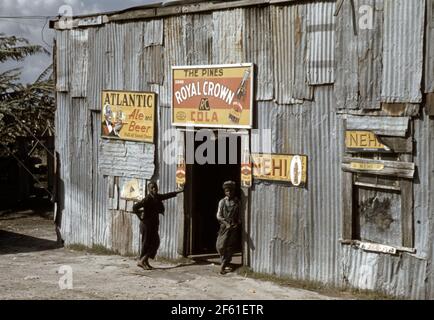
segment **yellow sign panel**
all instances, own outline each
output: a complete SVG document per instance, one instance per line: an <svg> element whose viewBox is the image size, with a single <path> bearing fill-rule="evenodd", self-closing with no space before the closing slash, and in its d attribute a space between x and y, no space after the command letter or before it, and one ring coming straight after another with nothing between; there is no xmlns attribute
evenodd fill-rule
<svg viewBox="0 0 434 320"><path fill-rule="evenodd" d="M346 145L347 149L375 151L380 150L390 150L389 148L380 142L375 134L371 132L367 131L346 131Z"/></svg>
<svg viewBox="0 0 434 320"><path fill-rule="evenodd" d="M108 138L137 141L154 143L154 133L156 94L149 92L106 91L102 91L102 137Z"/></svg>
<svg viewBox="0 0 434 320"><path fill-rule="evenodd" d="M287 155L265 154L252 154L253 166L253 176L258 179L264 180L279 181L287 182L296 187L304 187L307 182L307 157L299 155Z"/></svg>
<svg viewBox="0 0 434 320"><path fill-rule="evenodd" d="M379 164L373 163L364 163L352 162L351 165L351 169L355 170L370 171L380 171L384 170L385 167L384 164L377 163Z"/></svg>
<svg viewBox="0 0 434 320"><path fill-rule="evenodd" d="M172 124L176 126L210 127L233 128L252 128L252 120L253 82L253 64L239 64L235 65L218 65L198 66L172 67L173 76L172 85L173 90L172 99Z"/></svg>

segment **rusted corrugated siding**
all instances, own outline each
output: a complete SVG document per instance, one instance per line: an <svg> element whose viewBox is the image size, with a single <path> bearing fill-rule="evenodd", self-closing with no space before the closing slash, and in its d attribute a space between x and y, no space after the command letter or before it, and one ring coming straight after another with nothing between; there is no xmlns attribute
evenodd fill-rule
<svg viewBox="0 0 434 320"><path fill-rule="evenodd" d="M213 45L212 38L213 40L213 18L212 14L197 14L195 15L188 15L185 17L186 21L185 41L184 45L186 50L186 61L188 65L206 65L211 64L212 59Z"/></svg>
<svg viewBox="0 0 434 320"><path fill-rule="evenodd" d="M88 29L88 64L87 91L86 102L87 100L88 109L100 111L102 106L101 97L101 90L106 89L105 82L106 77L102 76L104 74L106 65L105 63L106 57L106 37L107 27L101 27L99 28L94 28Z"/></svg>
<svg viewBox="0 0 434 320"><path fill-rule="evenodd" d="M185 42L185 16L174 16L176 17L171 17L164 20L164 68L165 76L163 84L160 88L159 93L160 101L160 105L167 107L171 106L172 75L171 70L171 66L181 66L187 64Z"/></svg>
<svg viewBox="0 0 434 320"><path fill-rule="evenodd" d="M367 6L373 10L373 27L368 26L363 28L358 28L357 42L358 56L356 67L358 67L358 72L359 108L365 110L381 108L381 93L383 65L383 34L384 4L383 0L357 0L358 7ZM351 28L346 31L352 32ZM359 24L364 21L359 20Z"/></svg>
<svg viewBox="0 0 434 320"><path fill-rule="evenodd" d="M382 101L392 103L402 102L407 103L418 103L422 101L421 86L423 67L423 54L425 23L425 0L414 1L412 0L384 0L384 11L383 62L384 68L382 82Z"/></svg>
<svg viewBox="0 0 434 320"><path fill-rule="evenodd" d="M143 22L132 22L125 25L125 32L124 39L121 39L123 50L124 69L122 69L124 90L128 89L132 91L146 90L147 79L144 78L144 68L143 64L144 46L144 37L143 39L144 26Z"/></svg>
<svg viewBox="0 0 434 320"><path fill-rule="evenodd" d="M341 109L377 109L381 85L385 101L396 101L394 92L399 92L399 97L409 104L421 81L418 76L422 69L419 42L409 49L413 43L403 39L418 31L424 25L418 18L424 6L421 1L409 9L410 1L385 1L384 18L382 12L382 0L357 0L354 4L375 4L375 27L386 24L385 33L374 30L360 30L357 37L353 34L350 2L345 1L336 21L336 36L337 75L335 87L321 85L335 81L327 61L334 60L332 32L334 3L300 3L190 14L146 21L107 25L88 29L87 87L80 85L84 75L79 71L78 95L86 94L85 99L71 99L71 57L66 53L74 49L68 31L58 32L58 61L65 64L59 65L58 99L56 147L63 161L61 171L65 193L62 230L68 243L101 244L124 253L139 252L138 219L128 213L133 203L119 200L119 182L136 176L145 184L151 177L159 180L161 193L175 190L175 165L164 163L164 151L169 142L163 140L165 130L170 128L171 65L252 62L256 64L258 86L254 128L270 129L269 135L264 131L257 142L252 136L252 152L295 154L308 155L308 185L306 189L289 188L283 184L256 181L251 193L249 236L251 265L255 271L336 285L370 289L419 299L434 297L433 273L434 227L432 220L433 165L434 131L433 121L425 117L416 121L415 127L417 179L415 185L414 229L416 254L395 256L367 253L350 246L340 244L342 216L341 160L344 146L343 117L335 114L335 106ZM100 138L100 113L90 110L100 110L102 89L136 90L155 90L160 94L157 146L140 143L114 141ZM184 207L181 196L166 202L166 213L160 224L161 242L160 255L176 259L181 242L179 218ZM395 29L389 24L399 18L413 22ZM397 60L390 50L392 45L396 46ZM84 160L71 164L70 159L78 157ZM374 118L364 118L373 125ZM387 130L395 126L388 123ZM383 52L385 64L382 70Z"/></svg>
<svg viewBox="0 0 434 320"><path fill-rule="evenodd" d="M116 211L114 210L111 212L112 216L112 224L111 228L112 232L111 247L112 250L123 255L127 254L132 252L132 243L131 239L133 238L132 225L132 219L137 219L130 214L123 211Z"/></svg>
<svg viewBox="0 0 434 320"><path fill-rule="evenodd" d="M245 30L243 42L244 42L245 61L256 64L256 79L255 83L256 87L256 100L261 101L272 100L274 97L274 72L272 57L274 53L274 49L272 35L270 10L269 6L264 8L251 8L245 9Z"/></svg>
<svg viewBox="0 0 434 320"><path fill-rule="evenodd" d="M89 46L88 35L88 29L82 30L71 30L70 33L71 46L73 49L71 53L70 65L71 75L71 82L70 93L73 98L79 97L83 98L87 96L87 92L88 58L88 50Z"/></svg>
<svg viewBox="0 0 434 320"><path fill-rule="evenodd" d="M311 106L311 117L306 126L306 130L309 162L308 173L308 182L309 200L307 214L312 219L308 222L309 232L309 238L310 274L308 279L325 283L336 284L339 280L339 266L338 259L341 248L340 244L342 211L341 206L341 178L342 172L340 167L342 154L343 134L342 120L334 112L335 101L332 86L316 87L314 101Z"/></svg>
<svg viewBox="0 0 434 320"><path fill-rule="evenodd" d="M338 109L379 109L381 106L381 92L383 65L382 66L383 56L383 0L354 0L355 9L365 6L373 10L373 26L363 25L363 29L359 27L361 22L371 22L358 19L354 20L350 1L344 1L336 19L336 39L335 43L336 55L336 75L335 90L337 98L337 105ZM354 29L354 24L357 26L356 35Z"/></svg>
<svg viewBox="0 0 434 320"><path fill-rule="evenodd" d="M403 243L402 234L401 199L399 192L393 192L377 190L373 190L368 188L356 188L358 195L358 202L356 211L358 211L360 227L360 236L362 241L372 242L387 245L400 247Z"/></svg>
<svg viewBox="0 0 434 320"><path fill-rule="evenodd" d="M92 158L93 167L92 174L93 188L92 192L93 202L92 219L93 223L92 238L92 243L98 245L109 247L109 241L108 208L107 203L109 199L108 192L108 186L109 184L107 176L100 174L96 168L98 168L99 150L98 146L101 138L99 132L94 130L93 135L92 148L93 160ZM99 128L101 121L101 113L92 113L92 122L93 128Z"/></svg>
<svg viewBox="0 0 434 320"><path fill-rule="evenodd" d="M103 175L136 177L140 179L150 179L154 173L154 158L155 146L151 144L117 140L101 139L99 146L99 170Z"/></svg>
<svg viewBox="0 0 434 320"><path fill-rule="evenodd" d="M61 92L65 92L69 90L69 59L70 55L68 51L70 47L69 31L56 31L56 46L57 50L56 57L57 70L56 79L56 91Z"/></svg>
<svg viewBox="0 0 434 320"><path fill-rule="evenodd" d="M307 77L305 69L297 69L296 66L296 61L305 58L305 51L301 44L304 44L300 37L305 40L299 32L296 40L296 30L295 26L297 21L304 19L305 6L286 6L282 7L272 7L271 14L272 29L274 53L273 65L274 69L274 79L276 102L280 104L287 104L302 103L303 98L309 99L309 89L303 90L299 93L305 93L301 96L296 98L295 91L296 77L301 82L300 86L307 87ZM296 75L296 69L302 73Z"/></svg>
<svg viewBox="0 0 434 320"><path fill-rule="evenodd" d="M335 30L335 19L334 15L335 7L335 3L323 2L316 2L307 5L307 63L307 77L309 85L321 85L334 83L335 50L334 46Z"/></svg>
<svg viewBox="0 0 434 320"><path fill-rule="evenodd" d="M71 212L72 204L70 200L70 167L71 163L67 159L71 159L70 154L70 146L69 141L71 140L70 127L72 123L70 115L71 109L71 99L67 93L59 92L57 94L57 107L55 115L55 128L62 128L62 130L57 130L55 138L55 146L60 158L59 182L60 196L59 194L58 210L62 216L61 223L61 231L66 242L68 244L70 240L69 239L71 235L71 218L72 220ZM58 69L58 73L60 68L66 68L62 64Z"/></svg>
<svg viewBox="0 0 434 320"><path fill-rule="evenodd" d="M171 129L171 108L159 108L159 139L158 144L159 150L158 155L159 171L158 179L161 193L172 192L176 190L176 181L175 177L176 173L176 163L166 148L169 148L170 144L175 142L175 140L167 140L168 137L172 135L166 131ZM178 250L178 234L180 227L178 223L177 200L176 198L165 201L166 214L160 218L160 230L161 242L159 254L169 258L178 258L177 248ZM170 133L176 133L172 129Z"/></svg>
<svg viewBox="0 0 434 320"><path fill-rule="evenodd" d="M244 21L245 17L243 9L235 9L233 10L213 12L213 39L212 64L231 64L244 62L245 58L243 52L244 45L243 41L244 35Z"/></svg>
<svg viewBox="0 0 434 320"><path fill-rule="evenodd" d="M430 93L434 92L434 0L427 0L426 30L425 45L426 45L425 64L425 92Z"/></svg>
<svg viewBox="0 0 434 320"><path fill-rule="evenodd" d="M61 131L63 132L57 139L57 147L62 144L61 150L64 157L61 161L62 170L64 174L62 178L65 192L65 209L63 215L67 221L64 231L66 232L65 239L67 244L77 243L87 245L91 245L92 223L92 142L90 131L90 114L87 110L84 99L73 99L69 101L66 97L67 104L62 105L63 112L60 116L70 115L67 121L74 125L64 126ZM78 161L66 161L66 159L81 159ZM61 119L59 124L62 125L65 119Z"/></svg>
<svg viewBox="0 0 434 320"><path fill-rule="evenodd" d="M346 246L343 250L342 260L343 280L342 285L365 290L373 290L387 294L402 297L409 297L413 299L427 299L426 292L426 285L425 281L426 275L427 261L412 258L411 256L406 254L397 256L384 255L366 252Z"/></svg>
<svg viewBox="0 0 434 320"><path fill-rule="evenodd" d="M273 183L255 181L255 186L252 192L251 219L251 237L254 241L251 253L252 267L260 272L265 272L302 279L335 283L338 271L337 259L339 250L338 237L340 230L340 208L339 204L340 176L340 149L338 129L341 125L333 112L334 104L332 87L317 88L314 102L307 102L299 106L289 106L266 103L257 104L258 129L272 129L272 152L288 154L308 154L308 189L291 188ZM252 152L264 151L256 143L252 144Z"/></svg>
<svg viewBox="0 0 434 320"><path fill-rule="evenodd" d="M155 84L162 85L164 80L164 50L163 46L164 26L163 20L152 20L150 21L144 22L143 29L144 27L144 36L142 33L140 36L143 42L143 46L138 45L137 50L138 50L137 55L140 57L143 53L143 58L140 65L140 69L144 69L141 80L141 90L149 90L151 84Z"/></svg>
<svg viewBox="0 0 434 320"><path fill-rule="evenodd" d="M433 174L434 168L434 120L427 117L423 119L415 120L415 132L414 137L417 144L417 153L414 160L415 164L418 169L418 183L414 183L414 209L415 247L417 250L417 256L422 259L433 260L432 250L434 241L433 227L434 229L433 212L432 207L434 203L432 196L434 189L434 178Z"/></svg>

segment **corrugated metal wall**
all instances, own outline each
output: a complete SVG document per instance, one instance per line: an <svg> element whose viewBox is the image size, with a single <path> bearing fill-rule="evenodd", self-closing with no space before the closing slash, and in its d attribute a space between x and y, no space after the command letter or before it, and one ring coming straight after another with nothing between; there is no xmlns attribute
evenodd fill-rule
<svg viewBox="0 0 434 320"><path fill-rule="evenodd" d="M342 209L341 161L344 143L343 113L352 113L355 109L380 110L383 102L421 103L425 4L433 1L354 0L356 11L362 4L374 7L374 29L360 29L354 35L352 9L350 1L345 1L339 13L334 17L335 3L328 1L265 6L189 14L122 24L111 23L77 32L57 31L58 64L57 85L58 110L56 114L57 137L56 145L62 161L61 174L64 192L62 229L68 243L100 244L123 253L139 251L138 220L128 212L133 203L119 200L119 184L127 178L139 178L142 185L152 178L158 179L162 192L174 191L175 187L175 166L164 161L164 150L171 142L164 139L164 132L170 128L171 82L171 66L250 62L255 63L256 91L255 128L270 129L270 136L260 136L265 142L251 140L251 151L308 155L308 184L306 189L289 188L283 184L256 181L251 192L249 236L251 265L254 271L348 287L377 290L385 293L415 298L434 298L432 266L434 262L433 185L434 124L432 119L422 117L415 121L416 161L418 175L414 187L414 230L416 255L404 254L397 256L368 253L341 243ZM100 94L102 89L125 90L153 90L159 94L158 135L155 145L100 139ZM180 242L178 221L183 202L180 198L167 201L167 209L160 226L161 242L160 255L176 259ZM431 59L432 52L427 45L427 60Z"/></svg>
<svg viewBox="0 0 434 320"><path fill-rule="evenodd" d="M410 0L384 0L384 10L383 63L382 98L384 102L390 102L419 103L422 101L421 86L422 85L424 36L425 27L425 11L426 5L425 0L414 1Z"/></svg>

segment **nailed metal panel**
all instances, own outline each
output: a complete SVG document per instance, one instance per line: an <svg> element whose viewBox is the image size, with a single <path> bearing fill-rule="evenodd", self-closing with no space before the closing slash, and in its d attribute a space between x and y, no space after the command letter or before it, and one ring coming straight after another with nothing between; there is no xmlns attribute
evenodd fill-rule
<svg viewBox="0 0 434 320"><path fill-rule="evenodd" d="M306 232L309 239L309 246L306 253L310 256L309 280L337 285L339 281L339 275L340 265L338 259L340 254L341 246L338 240L341 234L341 224L342 214L341 201L342 187L340 182L342 173L340 166L342 153L340 148L343 144L342 125L342 119L338 118L334 112L335 99L332 86L316 87L314 101L311 106L311 116L305 127L306 135L305 140L307 145L308 165L308 184L309 196L306 218Z"/></svg>
<svg viewBox="0 0 434 320"><path fill-rule="evenodd" d="M334 50L335 28L335 19L334 15L335 7L335 3L325 2L315 2L307 5L307 59L308 69L307 73L308 83L312 85L331 84L335 81L334 71L335 55Z"/></svg>
<svg viewBox="0 0 434 320"><path fill-rule="evenodd" d="M375 134L389 136L405 137L409 128L409 117L386 117L348 116L347 121L347 129L352 130L371 131L375 133Z"/></svg>
<svg viewBox="0 0 434 320"><path fill-rule="evenodd" d="M366 27L362 28L358 27L358 63L359 103L359 109L381 109L381 83L383 68L382 62L383 58L383 10L383 0L357 0L358 6L355 8L361 8L362 6L367 6L373 10L373 28Z"/></svg>
<svg viewBox="0 0 434 320"><path fill-rule="evenodd" d="M143 75L141 81L143 84L143 89L149 89L149 84L157 84L162 85L164 78L164 62L163 37L164 31L163 24L163 20L152 20L144 23L143 27L144 29L143 49L140 45L137 50L143 51Z"/></svg>
<svg viewBox="0 0 434 320"><path fill-rule="evenodd" d="M212 14L198 14L194 15L189 15L185 16L185 44L187 65L207 65L212 63L212 54L213 18Z"/></svg>
<svg viewBox="0 0 434 320"><path fill-rule="evenodd" d="M393 256L374 253L369 253L346 245L343 249L342 261L341 261L343 273L343 283L347 286L364 290L373 290L385 294L397 296L403 298L422 299L426 299L426 285L424 280L426 276L427 261L415 259L408 255Z"/></svg>
<svg viewBox="0 0 434 320"><path fill-rule="evenodd" d="M134 217L129 213L122 211L116 211L114 210L109 212L112 216L112 223L111 230L112 234L111 241L111 249L116 252L122 255L125 255L132 252L132 233L132 220Z"/></svg>
<svg viewBox="0 0 434 320"><path fill-rule="evenodd" d="M257 101L273 100L274 96L274 72L273 63L270 57L274 55L273 50L272 39L270 10L269 6L264 8L251 8L245 9L245 24L244 42L245 46L244 49L246 57L245 60L256 65L256 79L255 84L256 88L255 92Z"/></svg>
<svg viewBox="0 0 434 320"><path fill-rule="evenodd" d="M171 106L172 75L171 70L172 65L173 66L187 65L186 53L185 34L185 24L186 16L176 16L165 19L164 24L164 81L163 86L160 86L159 91L160 106Z"/></svg>
<svg viewBox="0 0 434 320"><path fill-rule="evenodd" d="M357 205L360 228L360 235L361 241L373 242L383 245L396 246L401 247L403 242L402 235L401 198L400 192L383 192L378 190L374 190L362 188L358 188L358 201Z"/></svg>
<svg viewBox="0 0 434 320"><path fill-rule="evenodd" d="M88 30L71 30L70 34L71 40L71 53L72 53L70 61L71 79L71 97L75 98L78 97L86 97L87 93L88 57Z"/></svg>
<svg viewBox="0 0 434 320"><path fill-rule="evenodd" d="M104 88L110 90L125 90L124 77L125 64L124 53L125 52L124 47L126 33L128 24L120 24L110 23L105 26L106 30L106 39L105 50L106 54L105 61L105 83Z"/></svg>
<svg viewBox="0 0 434 320"><path fill-rule="evenodd" d="M65 145L61 147L61 167L64 175L61 177L63 186L65 200L64 203L64 214L66 225L62 227L62 231L65 231L65 239L67 244L71 244L78 243L90 246L92 242L92 158L92 148L91 128L89 116L84 99L66 99L63 110L70 108L69 116L67 119L72 125L66 125L61 129L65 132L62 141ZM80 159L80 161L70 161L70 159ZM60 116L64 117L65 113Z"/></svg>
<svg viewBox="0 0 434 320"><path fill-rule="evenodd" d="M332 87L323 87L316 90L314 102L305 102L299 106L282 106L269 103L258 103L257 117L259 129L272 129L272 153L296 154L300 153L308 155L308 189L289 188L283 185L256 180L251 196L251 219L250 232L252 241L251 260L254 271L273 273L283 276L295 277L300 279L336 283L339 266L338 259L340 247L338 240L340 231L340 208L339 204L340 186L336 181L340 181L340 144L342 137L339 133L342 127L342 121L338 120L333 112L334 100ZM263 147L252 138L252 152L261 152Z"/></svg>
<svg viewBox="0 0 434 320"><path fill-rule="evenodd" d="M105 67L105 48L107 35L105 26L98 28L92 28L88 30L88 70L87 93L86 102L87 100L88 109L93 110L101 110L102 103L101 100L101 93L104 88L105 82L103 74L106 74Z"/></svg>
<svg viewBox="0 0 434 320"><path fill-rule="evenodd" d="M354 9L349 1L344 1L342 6L336 19L336 39L335 44L336 56L336 74L335 91L337 98L337 109L381 109L381 92L383 41L383 0L354 0ZM361 9L366 6L373 10L373 26L364 25L365 20L354 20L353 15L353 10ZM354 27L355 23L357 32L355 35Z"/></svg>
<svg viewBox="0 0 434 320"><path fill-rule="evenodd" d="M274 214L274 230L272 244L272 265L276 274L283 276L288 276L294 278L305 278L309 273L310 264L309 247L310 240L308 234L310 220L306 215L308 204L308 189L290 188L286 186L277 186L274 195L275 199L281 199L276 204L276 210ZM295 105L279 107L279 112L273 126L275 132L277 148L277 153L282 154L309 154L306 131L303 131L311 120L311 115L308 101L301 105ZM298 261L294 265L293 261Z"/></svg>
<svg viewBox="0 0 434 320"><path fill-rule="evenodd" d="M69 75L70 41L69 35L71 31L56 31L56 45L57 49L56 58L56 68L57 72L56 79L56 90L60 92L65 92L69 91Z"/></svg>
<svg viewBox="0 0 434 320"><path fill-rule="evenodd" d="M123 74L123 78L124 90L139 91L145 89L142 85L148 81L144 77L143 72L144 66L142 65L143 45L143 22L132 22L125 25L126 32L123 39L120 39L121 42L117 45L123 48L124 65Z"/></svg>
<svg viewBox="0 0 434 320"><path fill-rule="evenodd" d="M259 101L254 111L255 113L255 119L257 123L255 127L258 128L251 131L251 153L276 153L276 132L277 131L273 130L275 121L277 117L279 110L279 106L273 102L265 102Z"/></svg>
<svg viewBox="0 0 434 320"><path fill-rule="evenodd" d="M133 142L102 139L99 146L100 150L99 165L100 172L104 175L109 175L121 177L125 176L133 178L144 179L150 179L154 173L154 163L155 145L150 144Z"/></svg>
<svg viewBox="0 0 434 320"><path fill-rule="evenodd" d="M163 46L151 46L143 49L143 60L144 58L143 66L144 72L142 81L141 81L143 89L149 90L151 84L163 85L164 77L164 51Z"/></svg>
<svg viewBox="0 0 434 320"><path fill-rule="evenodd" d="M71 140L70 131L70 127L72 124L70 121L70 113L72 112L70 95L64 93L57 93L57 107L55 115L55 127L63 129L56 132L55 139L56 152L58 152L60 160L60 166L59 175L60 181L59 186L60 192L59 201L57 205L57 208L61 215L61 232L66 244L73 243L71 231L71 205L69 189L70 181L70 168L71 162L69 161L70 157L70 145L69 141Z"/></svg>
<svg viewBox="0 0 434 320"><path fill-rule="evenodd" d="M93 168L92 173L93 188L92 193L92 197L93 206L92 213L93 229L92 240L93 244L102 245L108 248L109 244L109 238L107 217L108 203L110 201L109 192L109 188L113 189L113 183L110 183L108 177L101 174L96 168L98 168L99 149L98 147L101 137L99 129L101 121L101 114L96 112L91 112L92 119L91 119L94 129L92 132L93 139L92 144L92 164Z"/></svg>
<svg viewBox="0 0 434 320"><path fill-rule="evenodd" d="M213 12L213 37L212 64L232 64L245 62L244 59L243 49L244 19L244 9L233 9L235 10L219 11Z"/></svg>
<svg viewBox="0 0 434 320"><path fill-rule="evenodd" d="M426 51L425 58L426 56L425 65L425 93L430 93L434 92L434 0L427 0L427 15L425 44L426 44Z"/></svg>
<svg viewBox="0 0 434 320"><path fill-rule="evenodd" d="M297 7L286 6L284 7L272 7L271 11L272 17L272 29L274 53L274 77L276 102L280 104L289 104L302 103L302 100L295 97L295 86L296 80L303 82L306 74L295 75L296 66L296 53L303 53L303 50L296 50L296 43L295 28L298 12ZM304 80L307 82L307 78Z"/></svg>
<svg viewBox="0 0 434 320"><path fill-rule="evenodd" d="M163 19L158 20L144 21L143 47L146 47L159 45L163 45L163 38L164 34Z"/></svg>
<svg viewBox="0 0 434 320"><path fill-rule="evenodd" d="M382 83L382 101L391 103L395 102L418 103L422 101L421 86L423 62L423 56L425 9L425 0L414 1L412 0L385 0L384 5L384 32L383 43L384 47L383 51L384 59L383 58L384 69Z"/></svg>
<svg viewBox="0 0 434 320"><path fill-rule="evenodd" d="M358 107L359 92L358 81L359 72L358 65L358 37L354 36L353 25L353 15L351 3L350 1L344 1L336 19L335 51L336 57L336 79L334 88L336 97L337 109L357 109Z"/></svg>
<svg viewBox="0 0 434 320"><path fill-rule="evenodd" d="M432 207L434 203L432 195L434 191L434 177L432 173L434 169L434 120L431 118L427 118L415 120L414 129L415 130L414 137L417 147L414 159L418 174L417 181L414 185L414 225L415 247L417 251L417 256L424 259L430 259L432 262L433 256L431 251L434 243L434 231L432 225L433 212Z"/></svg>

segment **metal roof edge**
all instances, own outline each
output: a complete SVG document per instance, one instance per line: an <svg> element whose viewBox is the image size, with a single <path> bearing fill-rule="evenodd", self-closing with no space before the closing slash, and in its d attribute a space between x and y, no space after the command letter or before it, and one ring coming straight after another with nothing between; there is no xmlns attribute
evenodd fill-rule
<svg viewBox="0 0 434 320"><path fill-rule="evenodd" d="M70 20L64 19L60 16L50 21L49 26L52 29L60 30L73 29L83 27L90 27L104 24L110 22L117 22L133 20L146 19L201 12L229 9L261 5L286 3L295 2L306 2L302 0L237 0L225 1L177 0L176 1L164 2L128 8L123 10L75 16Z"/></svg>

